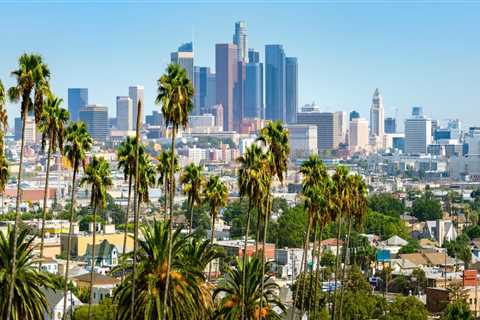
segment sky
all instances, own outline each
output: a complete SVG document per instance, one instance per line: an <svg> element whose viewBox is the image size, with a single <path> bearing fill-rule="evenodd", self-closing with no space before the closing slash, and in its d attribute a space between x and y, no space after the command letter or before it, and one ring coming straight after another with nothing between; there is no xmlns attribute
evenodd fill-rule
<svg viewBox="0 0 480 320"><path fill-rule="evenodd" d="M346 111L357 110L367 119L374 89L378 87L384 99L386 116L407 117L412 106L422 106L426 115L436 119L459 118L467 125L480 125L480 52L480 1L401 1L267 1L148 1L47 1L0 1L0 78L7 87L14 83L9 73L16 68L18 56L24 52L36 52L42 54L52 73L51 85L55 94L63 98L67 106L67 87L89 87L89 102L105 105L110 108L110 115L114 117L116 96L128 94L128 85L140 84L145 86L146 114L155 109L156 81L165 70L171 53L183 42L194 40L195 65L215 67L214 49L215 43L231 42L235 21L243 20L247 23L248 46L260 51L263 59L265 44L283 44L287 55L297 57L299 62L299 105L315 101L325 111ZM19 114L17 105L8 105L10 119Z"/></svg>

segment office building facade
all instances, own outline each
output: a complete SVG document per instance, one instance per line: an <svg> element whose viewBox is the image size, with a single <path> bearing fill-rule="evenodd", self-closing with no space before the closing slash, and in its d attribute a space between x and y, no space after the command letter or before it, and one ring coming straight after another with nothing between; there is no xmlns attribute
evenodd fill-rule
<svg viewBox="0 0 480 320"><path fill-rule="evenodd" d="M369 142L369 136L368 121L365 119L359 118L355 118L350 121L349 130L349 143L350 149L357 151L358 150L367 149Z"/></svg>
<svg viewBox="0 0 480 320"><path fill-rule="evenodd" d="M244 111L244 118L263 118L264 109L263 100L263 64L258 62L249 62L246 66L245 88Z"/></svg>
<svg viewBox="0 0 480 320"><path fill-rule="evenodd" d="M418 117L405 120L405 153L410 154L426 154L428 145L432 144L431 124L431 120L423 117Z"/></svg>
<svg viewBox="0 0 480 320"><path fill-rule="evenodd" d="M223 116L224 114L223 127L224 131L234 131L234 91L237 78L237 69L238 65L237 52L237 46L234 44L216 44L216 53L215 57L216 71L216 103L223 105Z"/></svg>
<svg viewBox="0 0 480 320"><path fill-rule="evenodd" d="M297 58L293 57L287 57L285 60L285 88L286 92L285 96L286 102L286 123L296 123L296 115L298 111L298 63Z"/></svg>
<svg viewBox="0 0 480 320"><path fill-rule="evenodd" d="M130 97L126 96L117 96L116 101L116 128L119 130L133 130L133 114L132 101Z"/></svg>
<svg viewBox="0 0 480 320"><path fill-rule="evenodd" d="M88 131L94 140L99 141L104 141L108 138L109 134L109 128L108 107L97 105L89 105L81 110L80 109L79 117L81 121L85 122Z"/></svg>
<svg viewBox="0 0 480 320"><path fill-rule="evenodd" d="M391 117L387 117L384 121L384 125L385 133L388 134L392 134L397 133L397 123L396 119Z"/></svg>
<svg viewBox="0 0 480 320"><path fill-rule="evenodd" d="M338 148L339 142L339 124L338 117L332 112L301 112L297 114L297 124L308 124L317 126L317 148L319 152L327 150L332 150Z"/></svg>
<svg viewBox="0 0 480 320"><path fill-rule="evenodd" d="M235 23L235 32L233 36L233 43L237 46L238 54L237 52L237 57L238 61L247 62L248 62L247 41L246 24L244 21L240 21Z"/></svg>
<svg viewBox="0 0 480 320"><path fill-rule="evenodd" d="M181 66L186 69L189 79L194 83L194 58L193 45L192 41L187 43L183 44L179 47L177 51L171 53L171 63L179 64Z"/></svg>
<svg viewBox="0 0 480 320"><path fill-rule="evenodd" d="M266 96L265 105L265 118L268 120L278 120L286 122L286 83L285 60L285 53L282 45L274 44L265 46L265 92Z"/></svg>
<svg viewBox="0 0 480 320"><path fill-rule="evenodd" d="M317 141L317 128L315 125L301 124L287 124L286 128L289 134L290 156L292 159L305 158L312 154L318 154Z"/></svg>
<svg viewBox="0 0 480 320"><path fill-rule="evenodd" d="M75 121L79 121L79 114L80 110L88 105L88 88L68 88L68 110L70 114L70 120Z"/></svg>
<svg viewBox="0 0 480 320"><path fill-rule="evenodd" d="M132 102L133 124L133 130L136 130L137 121L138 109L138 103L141 102L140 126L140 128L143 124L143 115L145 111L144 94L144 87L140 85L135 85L137 86L130 86L129 89L129 96Z"/></svg>

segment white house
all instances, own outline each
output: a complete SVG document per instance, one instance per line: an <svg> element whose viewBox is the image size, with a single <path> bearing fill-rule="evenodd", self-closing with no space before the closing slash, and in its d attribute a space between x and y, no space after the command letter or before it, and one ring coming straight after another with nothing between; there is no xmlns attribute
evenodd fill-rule
<svg viewBox="0 0 480 320"><path fill-rule="evenodd" d="M457 238L458 234L451 220L433 220L429 221L426 221L424 226L423 235L425 238L429 238L437 241L438 245L442 246L444 241L452 241Z"/></svg>
<svg viewBox="0 0 480 320"><path fill-rule="evenodd" d="M50 289L43 289L47 299L48 309L45 315L45 320L63 320L63 302L64 294L63 290L59 290L55 291ZM74 309L83 304L75 295L70 292L72 291L67 291L67 313L73 312Z"/></svg>

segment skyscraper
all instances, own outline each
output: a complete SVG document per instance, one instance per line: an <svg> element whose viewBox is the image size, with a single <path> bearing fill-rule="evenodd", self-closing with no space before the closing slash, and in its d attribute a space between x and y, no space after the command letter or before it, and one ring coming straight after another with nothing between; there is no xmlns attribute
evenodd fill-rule
<svg viewBox="0 0 480 320"><path fill-rule="evenodd" d="M260 55L259 51L257 51L252 48L251 47L248 51L248 62L251 63L260 63Z"/></svg>
<svg viewBox="0 0 480 320"><path fill-rule="evenodd" d="M274 44L265 46L266 84L266 103L265 118L269 120L279 120L285 122L286 120L286 88L285 57L285 53L282 45Z"/></svg>
<svg viewBox="0 0 480 320"><path fill-rule="evenodd" d="M117 96L116 101L116 125L117 129L122 130L133 130L133 116L132 99L127 96Z"/></svg>
<svg viewBox="0 0 480 320"><path fill-rule="evenodd" d="M230 131L234 130L234 93L235 83L237 80L237 65L238 61L237 56L237 46L234 44L216 44L216 52L215 56L216 66L216 103L223 105L223 116L224 114L223 129L226 131Z"/></svg>
<svg viewBox="0 0 480 320"><path fill-rule="evenodd" d="M410 154L426 154L428 145L432 143L431 125L431 120L424 117L416 117L409 119L405 120L405 153Z"/></svg>
<svg viewBox="0 0 480 320"><path fill-rule="evenodd" d="M191 42L182 44L177 51L171 53L171 62L181 65L182 67L186 69L189 79L194 83L194 60L193 43Z"/></svg>
<svg viewBox="0 0 480 320"><path fill-rule="evenodd" d="M142 109L141 107L140 121L140 125L143 125L143 115L145 110L144 97L144 87L140 85L135 85L137 86L130 86L129 89L129 96L132 101L133 124L132 129L136 130L137 119L138 107L138 102L141 101Z"/></svg>
<svg viewBox="0 0 480 320"><path fill-rule="evenodd" d="M286 81L285 85L286 91L285 98L286 96L286 119L287 123L296 123L296 115L298 111L298 65L297 58L293 57L287 57L285 60L285 75Z"/></svg>
<svg viewBox="0 0 480 320"><path fill-rule="evenodd" d="M244 117L249 118L263 118L264 109L263 102L263 65L258 59L254 59L250 59L250 61L246 66L245 93L244 108ZM254 53L255 51L250 50L248 55L255 55ZM258 58L258 51L257 53L257 57ZM251 57L255 58L255 56Z"/></svg>
<svg viewBox="0 0 480 320"><path fill-rule="evenodd" d="M70 115L70 120L75 121L79 120L79 113L82 108L88 105L88 88L68 88L68 108Z"/></svg>
<svg viewBox="0 0 480 320"><path fill-rule="evenodd" d="M419 117L423 116L423 108L419 106L413 106L412 109L412 117Z"/></svg>
<svg viewBox="0 0 480 320"><path fill-rule="evenodd" d="M194 85L195 89L194 108L191 114L199 115L207 112L209 108L215 104L215 74L212 74L209 67L200 67L196 66L194 69Z"/></svg>
<svg viewBox="0 0 480 320"><path fill-rule="evenodd" d="M233 129L238 132L240 132L240 125L244 117L245 107L245 97L246 89L245 91L246 79L246 63L242 61L237 61L237 79L234 86L234 98L233 121Z"/></svg>
<svg viewBox="0 0 480 320"><path fill-rule="evenodd" d="M318 112L315 111L311 112L299 112L297 115L297 124L305 124L316 125L317 129L317 147L319 151L329 150L336 149L340 143L339 138L339 117L332 112Z"/></svg>
<svg viewBox="0 0 480 320"><path fill-rule="evenodd" d="M354 110L350 112L349 117L349 121L352 121L353 119L360 118L360 116L359 112L358 112Z"/></svg>
<svg viewBox="0 0 480 320"><path fill-rule="evenodd" d="M238 46L237 47L238 53L237 57L238 61L248 62L247 46L247 42L246 25L244 21L240 21L235 23L235 32L233 36L233 43Z"/></svg>
<svg viewBox="0 0 480 320"><path fill-rule="evenodd" d="M109 129L108 108L104 106L96 105L88 105L80 110L79 117L81 121L85 122L88 131L94 140L101 141L105 141L109 134Z"/></svg>
<svg viewBox="0 0 480 320"><path fill-rule="evenodd" d="M355 118L350 121L349 130L349 145L352 150L365 149L368 145L369 141L368 137L369 133L368 130L368 120L359 118Z"/></svg>
<svg viewBox="0 0 480 320"><path fill-rule="evenodd" d="M384 133L384 112L383 99L379 92L379 89L377 88L374 93L372 101L372 105L370 111L370 136L376 138L380 141L384 140L383 139Z"/></svg>
<svg viewBox="0 0 480 320"><path fill-rule="evenodd" d="M387 117L386 119L385 117L384 123L385 133L391 134L396 133L397 130L396 119L391 117Z"/></svg>

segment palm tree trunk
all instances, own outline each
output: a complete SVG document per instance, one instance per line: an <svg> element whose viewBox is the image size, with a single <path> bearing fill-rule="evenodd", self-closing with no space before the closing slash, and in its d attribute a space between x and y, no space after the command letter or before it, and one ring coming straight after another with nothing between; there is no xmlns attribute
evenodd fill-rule
<svg viewBox="0 0 480 320"><path fill-rule="evenodd" d="M124 224L125 222L124 231L123 247L122 254L122 258L124 258L126 253L126 249L128 232L128 225L129 213L131 198L132 181L132 177L131 168L130 169L129 177L128 184L129 184L128 195L127 206L125 214L125 219ZM122 270L121 282L123 283L125 275L125 265L123 265Z"/></svg>
<svg viewBox="0 0 480 320"><path fill-rule="evenodd" d="M10 283L8 300L7 309L7 316L6 320L10 320L11 307L13 303L14 293L14 286L16 274L16 263L18 228L20 221L20 210L21 192L20 188L21 182L21 178L23 166L24 147L25 139L25 128L27 112L26 108L22 107L22 132L21 145L20 156L19 169L17 177L17 188L16 203L15 220L13 242L12 274L10 275L11 279ZM30 101L30 97L23 98L22 105Z"/></svg>
<svg viewBox="0 0 480 320"><path fill-rule="evenodd" d="M349 264L349 249L351 232L352 224L352 218L350 215L348 231L345 254L345 258L342 273L341 286L340 291L341 289L340 298L339 315L339 319L342 319L342 312L344 293L344 284L346 268L346 265Z"/></svg>
<svg viewBox="0 0 480 320"><path fill-rule="evenodd" d="M169 224L168 237L168 254L167 271L165 283L163 310L163 319L166 320L167 315L166 311L167 305L168 292L170 272L172 257L172 245L173 221L173 205L175 189L175 178L174 174L175 160L175 140L176 130L175 125L172 125L172 154L170 172L170 200Z"/></svg>
<svg viewBox="0 0 480 320"><path fill-rule="evenodd" d="M291 316L291 320L294 320L296 317L296 305L297 305L296 301L297 301L300 290L300 286L298 284L296 287L295 294L292 293L292 297L293 305ZM302 252L302 256L299 273L297 275L297 279L299 279L299 275L301 275L303 269L305 257L305 256ZM305 243L306 239L307 227L306 225L303 234L303 243ZM292 269L292 283L293 285L294 275L294 270L295 266L293 264Z"/></svg>
<svg viewBox="0 0 480 320"><path fill-rule="evenodd" d="M190 206L189 204L190 216L189 233L190 236L192 234L193 226L193 201Z"/></svg>
<svg viewBox="0 0 480 320"><path fill-rule="evenodd" d="M242 310L242 320L246 320L245 308L246 286L246 271L245 267L247 259L248 236L249 234L250 224L251 206L251 202L249 199L247 214L247 219L245 233L244 245L243 256L243 266L242 275L243 279L242 286L243 284L242 296L242 300L241 304Z"/></svg>
<svg viewBox="0 0 480 320"><path fill-rule="evenodd" d="M64 288L63 307L63 314L65 318L67 308L67 296L68 282L69 264L70 260L71 240L72 235L73 231L74 209L75 199L75 185L78 165L78 161L76 158L73 168L72 191L71 198L71 202L69 222L69 231L67 239L67 249L66 254L67 256L65 270Z"/></svg>
<svg viewBox="0 0 480 320"><path fill-rule="evenodd" d="M135 179L134 202L134 248L132 266L132 296L130 315L131 320L134 320L135 316L136 282L136 270L138 243L138 214L137 205L136 205L139 200L139 166L140 132L141 110L141 103L139 100L137 107L136 139L135 162Z"/></svg>
<svg viewBox="0 0 480 320"><path fill-rule="evenodd" d="M340 211L338 214L337 222L338 221L337 227L336 244L336 264L334 278L334 284L335 288L333 296L333 301L332 314L331 316L333 320L335 319L336 315L336 310L337 288L337 281L340 261L339 244L341 229L342 219L342 215Z"/></svg>
<svg viewBox="0 0 480 320"><path fill-rule="evenodd" d="M49 144L47 156L46 175L44 191L43 208L42 222L41 233L40 256L39 266L39 270L41 270L44 247L44 245L45 225L47 209L48 189L49 184L50 162L52 147L53 141L53 137L51 137Z"/></svg>
<svg viewBox="0 0 480 320"><path fill-rule="evenodd" d="M262 310L263 306L264 289L265 271L266 258L265 255L265 247L267 235L268 223L271 208L270 203L270 196L268 193L267 198L266 211L264 217L265 221L264 222L263 234L262 245L262 273L261 290L261 294L260 307Z"/></svg>
<svg viewBox="0 0 480 320"><path fill-rule="evenodd" d="M302 283L302 288L301 307L301 311L300 315L301 319L303 317L304 309L305 292L306 278L307 269L308 251L309 244L310 238L310 234L312 227L313 222L311 218L309 218L309 222L308 223L306 236L304 246L304 250L303 254L304 256L303 263L304 263L303 267L304 275Z"/></svg>
<svg viewBox="0 0 480 320"><path fill-rule="evenodd" d="M166 221L167 214L168 200L168 192L167 179L167 175L165 175L164 178L164 221Z"/></svg>
<svg viewBox="0 0 480 320"><path fill-rule="evenodd" d="M215 227L216 213L216 208L212 208L212 216L211 233L211 242L212 246L214 244L215 236ZM213 260L209 264L208 279L209 283L211 280L211 269Z"/></svg>
<svg viewBox="0 0 480 320"><path fill-rule="evenodd" d="M317 309L317 300L318 284L319 280L321 280L323 286L323 274L321 279L319 279L320 277L320 272L321 252L321 243L323 239L323 228L324 228L322 223L320 223L320 236L318 244L317 257L317 261L315 278L314 299L315 299L313 309L314 307L314 317L312 318L316 319L315 317Z"/></svg>
<svg viewBox="0 0 480 320"><path fill-rule="evenodd" d="M257 218L256 233L255 250L255 255L258 255L258 245L260 240L260 236L261 218L261 208L258 208L257 211Z"/></svg>
<svg viewBox="0 0 480 320"><path fill-rule="evenodd" d="M93 217L93 225L92 246L92 253L90 279L89 305L88 310L88 319L91 320L92 318L92 312L93 296L93 292L94 270L96 262L95 252L96 236L96 229L97 227L96 222L97 206L97 202L96 204L97 199L94 198Z"/></svg>
<svg viewBox="0 0 480 320"><path fill-rule="evenodd" d="M314 269L313 268L313 263L315 255L316 249L317 238L318 230L318 226L316 221L315 220L314 227L314 236L312 252L311 254L312 258L312 268L310 271L309 293L309 306L308 311L310 316L310 310L315 311L313 310L312 309L313 302L314 300L314 296L312 296L313 286L313 277L314 279L313 273Z"/></svg>

